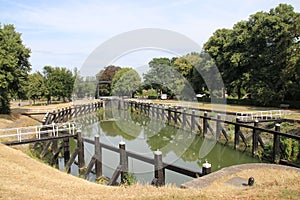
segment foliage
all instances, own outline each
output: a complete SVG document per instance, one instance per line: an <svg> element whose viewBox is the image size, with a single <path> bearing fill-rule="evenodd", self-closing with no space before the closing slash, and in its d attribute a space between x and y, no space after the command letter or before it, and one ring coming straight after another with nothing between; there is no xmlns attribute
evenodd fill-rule
<svg viewBox="0 0 300 200"><path fill-rule="evenodd" d="M134 177L134 173L128 172L125 174L124 181L124 183L122 184L128 185L128 186L136 184L137 181L135 175Z"/></svg>
<svg viewBox="0 0 300 200"><path fill-rule="evenodd" d="M298 141L291 138L281 138L281 141L284 147L284 152L282 152L282 158L287 160L290 161L297 161L299 154L299 143Z"/></svg>
<svg viewBox="0 0 300 200"><path fill-rule="evenodd" d="M75 77L71 71L65 68L46 66L44 68L45 88L46 87L45 95L49 103L51 102L51 98L54 97L65 100L67 99L71 99L75 78Z"/></svg>
<svg viewBox="0 0 300 200"><path fill-rule="evenodd" d="M141 83L141 79L139 75L134 69L130 68L122 68L116 73L112 81L112 94L118 96L128 96L133 97L133 96L135 92L138 88Z"/></svg>
<svg viewBox="0 0 300 200"><path fill-rule="evenodd" d="M33 100L35 105L35 101L42 98L44 95L46 89L45 86L44 79L43 75L39 72L35 72L37 73L30 74L29 77L28 82L28 86L26 87L27 95L28 98Z"/></svg>
<svg viewBox="0 0 300 200"><path fill-rule="evenodd" d="M300 38L299 26L300 14L293 11L293 7L285 4L281 4L268 12L258 12L250 16L249 20L239 22L234 25L233 29L220 29L215 32L206 43L204 47L217 64L224 80L228 94L237 93L238 98L242 98L242 92L251 93L252 97L264 105L275 100L285 100L299 98L298 92L300 78L299 73L299 36Z"/></svg>
<svg viewBox="0 0 300 200"><path fill-rule="evenodd" d="M89 97L98 96L98 94L96 94L96 77L89 76L87 77L82 77L76 68L74 71L75 78L76 76L75 80L73 92L73 96L77 98L82 98Z"/></svg>
<svg viewBox="0 0 300 200"><path fill-rule="evenodd" d="M31 69L29 61L30 53L30 49L25 47L26 46L22 43L21 34L15 31L14 25L6 25L2 26L0 25L0 114L6 114L10 113L10 100L15 97L25 97L25 90L26 82L28 78L28 74Z"/></svg>
<svg viewBox="0 0 300 200"><path fill-rule="evenodd" d="M107 96L111 95L112 88L111 87L111 83L115 75L121 68L117 66L110 65L110 66L105 67L105 69L100 71L98 75L97 76L97 80L100 81L107 81L107 83L103 84L99 84L98 88L98 92L100 96Z"/></svg>

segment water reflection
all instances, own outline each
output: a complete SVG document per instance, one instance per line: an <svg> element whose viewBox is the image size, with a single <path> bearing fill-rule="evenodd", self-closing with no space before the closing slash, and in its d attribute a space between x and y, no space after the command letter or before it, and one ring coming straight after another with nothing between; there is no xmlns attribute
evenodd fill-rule
<svg viewBox="0 0 300 200"><path fill-rule="evenodd" d="M247 154L232 149L232 148L216 142L215 140L201 137L190 132L170 126L166 125L163 120L155 120L148 117L134 113L121 111L116 111L110 110L110 113L106 114L106 118L101 117L102 121L83 126L82 132L84 136L92 138L99 133L101 142L117 147L121 140L125 141L127 150L153 159L153 152L159 149L163 154L163 162L173 164L178 166L201 172L203 164L206 160L212 164L212 172L228 166L245 163L259 162ZM135 174L139 180L151 182L153 175L153 165L142 162L135 159L129 158L129 170ZM103 153L104 175L111 177L118 164L119 155L104 148ZM193 179L183 175L166 170L166 179L167 183L175 183L179 185L184 182ZM94 152L93 145L86 145L86 152ZM89 162L90 158L86 157L86 162ZM92 153L86 155L92 156Z"/></svg>

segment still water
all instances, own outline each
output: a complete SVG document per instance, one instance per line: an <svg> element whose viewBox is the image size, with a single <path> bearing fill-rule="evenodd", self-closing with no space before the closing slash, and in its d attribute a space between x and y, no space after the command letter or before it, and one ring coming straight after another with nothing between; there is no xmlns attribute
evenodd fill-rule
<svg viewBox="0 0 300 200"><path fill-rule="evenodd" d="M190 132L167 125L164 122L147 117L130 114L128 116L114 116L113 120L105 120L88 125L83 123L82 132L83 136L93 139L95 135L99 135L101 142L118 148L119 142L124 141L126 144L126 150L151 158L154 157L153 152L157 150L161 151L163 156L163 162L168 163L196 171L202 172L202 164L207 161L212 164L212 171L216 171L222 168L238 164L258 162L260 161L253 158L246 153L233 150L232 148L216 142L215 140L201 137ZM129 157L128 163L130 172L134 174L138 181L143 184L151 183L154 176L154 166ZM102 152L103 172L103 176L111 177L119 162L119 154L103 148ZM166 170L166 184L172 184L179 185L187 181L192 180L192 178L172 171ZM94 146L85 142L85 161L87 165L94 153ZM94 176L90 176L90 180L96 179Z"/></svg>

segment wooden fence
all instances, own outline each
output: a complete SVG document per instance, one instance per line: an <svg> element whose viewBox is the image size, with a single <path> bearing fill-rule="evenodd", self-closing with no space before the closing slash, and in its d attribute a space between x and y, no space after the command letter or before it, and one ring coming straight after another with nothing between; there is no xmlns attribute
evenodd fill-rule
<svg viewBox="0 0 300 200"><path fill-rule="evenodd" d="M142 103L144 102L128 101L119 100L114 103L116 108L123 110L131 110L158 120L161 120L168 124L196 133L203 137L209 137L221 142L222 140L226 143L233 142L234 149L243 149L244 151L249 148L253 156L258 156L259 152L260 151L264 152L266 156L275 163L281 162L284 163L288 162L280 157L285 152L285 148L282 142L285 139L291 139L297 141L300 145L300 136L286 133L280 132L280 123L284 120L280 119L261 119L264 121L274 121L276 127L272 130L261 127L259 127L259 123L263 123L257 120L253 121L253 125L248 122L244 123L240 121L239 117L235 117L233 121L226 120L226 112L218 111L215 113L209 113L205 110L196 108L189 108L173 106L169 106L162 104ZM272 154L263 151L266 149L266 143L270 144ZM298 155L298 159L300 159L300 155Z"/></svg>

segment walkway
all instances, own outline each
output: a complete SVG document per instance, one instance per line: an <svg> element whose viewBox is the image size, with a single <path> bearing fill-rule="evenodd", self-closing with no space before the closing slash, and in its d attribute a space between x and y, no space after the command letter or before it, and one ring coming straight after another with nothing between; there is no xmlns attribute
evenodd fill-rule
<svg viewBox="0 0 300 200"><path fill-rule="evenodd" d="M215 181L224 177L241 172L245 170L263 168L270 169L283 170L294 171L298 173L300 173L300 169L298 168L281 165L272 164L260 163L256 163L252 164L247 164L237 165L221 169L221 170L212 173L205 176L194 179L193 180L182 184L180 188L194 188L201 189L206 187L213 183ZM235 177L227 181L227 183L237 187L242 187L240 186L246 185L248 180L239 177Z"/></svg>

